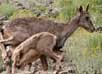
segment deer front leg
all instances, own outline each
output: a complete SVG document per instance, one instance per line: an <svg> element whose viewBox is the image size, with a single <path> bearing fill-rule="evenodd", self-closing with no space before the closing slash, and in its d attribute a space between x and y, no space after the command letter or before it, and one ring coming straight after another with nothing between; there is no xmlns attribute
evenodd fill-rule
<svg viewBox="0 0 102 74"><path fill-rule="evenodd" d="M48 65L46 56L42 55L40 58L43 69L43 70L47 71L45 70L48 70Z"/></svg>
<svg viewBox="0 0 102 74"><path fill-rule="evenodd" d="M56 63L56 70L59 70L61 66L61 60L63 59L63 55L59 55L50 49L49 49L45 48L47 49L42 49L41 53L42 51L42 55L48 56L49 57L55 59ZM41 50L41 49L40 48L40 50Z"/></svg>
<svg viewBox="0 0 102 74"><path fill-rule="evenodd" d="M7 39L0 40L0 43L2 43L10 41L14 39L14 37L12 36Z"/></svg>
<svg viewBox="0 0 102 74"><path fill-rule="evenodd" d="M63 52L63 51L59 49L55 49L54 51L57 55L61 55ZM54 64L56 61L56 60L52 58ZM63 59L60 61L64 61L64 57Z"/></svg>
<svg viewBox="0 0 102 74"><path fill-rule="evenodd" d="M28 71L32 70L31 69L32 63L28 63Z"/></svg>
<svg viewBox="0 0 102 74"><path fill-rule="evenodd" d="M58 72L59 71L61 67L61 62L63 58L63 55L58 55L57 53L53 52L51 52L53 53L49 52L50 57L54 59L55 59L56 63L55 68Z"/></svg>

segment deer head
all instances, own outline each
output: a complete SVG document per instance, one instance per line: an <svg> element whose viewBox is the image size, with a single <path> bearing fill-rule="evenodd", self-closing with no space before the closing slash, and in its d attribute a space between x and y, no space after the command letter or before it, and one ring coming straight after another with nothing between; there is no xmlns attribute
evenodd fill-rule
<svg viewBox="0 0 102 74"><path fill-rule="evenodd" d="M84 8L81 6L80 7L78 10L79 16L79 26L90 32L94 32L95 30L95 28L93 24L91 19L90 18L89 11L88 13L89 5L87 5L86 9L82 9Z"/></svg>

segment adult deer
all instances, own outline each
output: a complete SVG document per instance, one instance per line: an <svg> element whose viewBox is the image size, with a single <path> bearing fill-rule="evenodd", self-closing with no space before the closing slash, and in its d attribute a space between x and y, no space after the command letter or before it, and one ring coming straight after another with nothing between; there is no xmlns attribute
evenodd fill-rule
<svg viewBox="0 0 102 74"><path fill-rule="evenodd" d="M5 39L6 38L10 38L12 35L13 39L9 41L7 41L4 43L7 45L11 45L16 46L31 36L37 33L42 32L49 32L56 35L58 37L56 45L53 49L55 51L60 51L60 49L64 46L65 42L69 36L71 36L76 30L77 29L80 27L81 27L90 32L94 32L95 28L90 18L89 11L88 13L89 6L89 4L86 9L83 9L83 8L81 5L78 10L78 14L74 15L76 16L74 17L68 22L66 24L62 23L57 23L50 20L45 20L45 19L30 17L32 18L27 17L29 18L19 18L12 21L6 25L4 25L3 30L2 30L4 34ZM46 63L46 64L43 64L46 70L47 68L47 63L46 58L47 57L44 57L40 59L44 62L42 63Z"/></svg>

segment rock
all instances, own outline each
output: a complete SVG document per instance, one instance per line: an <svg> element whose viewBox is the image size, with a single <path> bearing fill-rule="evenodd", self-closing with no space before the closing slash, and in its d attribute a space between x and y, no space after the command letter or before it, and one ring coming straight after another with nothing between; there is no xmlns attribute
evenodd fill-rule
<svg viewBox="0 0 102 74"><path fill-rule="evenodd" d="M6 18L6 16L0 16L0 20L5 20Z"/></svg>
<svg viewBox="0 0 102 74"><path fill-rule="evenodd" d="M56 74L56 72L54 71L39 71L35 73L33 74Z"/></svg>
<svg viewBox="0 0 102 74"><path fill-rule="evenodd" d="M77 69L75 64L69 64L68 66L68 70L67 68L69 74L76 74Z"/></svg>
<svg viewBox="0 0 102 74"><path fill-rule="evenodd" d="M10 20L7 20L3 21L3 23L4 25L10 22Z"/></svg>
<svg viewBox="0 0 102 74"><path fill-rule="evenodd" d="M97 30L94 31L98 32L102 32L102 27L101 26L95 29Z"/></svg>
<svg viewBox="0 0 102 74"><path fill-rule="evenodd" d="M3 25L3 22L8 19L7 18L6 16L0 16L0 25Z"/></svg>
<svg viewBox="0 0 102 74"><path fill-rule="evenodd" d="M67 73L69 72L63 71L58 74L69 74Z"/></svg>
<svg viewBox="0 0 102 74"><path fill-rule="evenodd" d="M56 64L54 63L53 62L51 59L47 59L49 60L48 65L49 63L49 67L48 71L43 71L40 59L36 60L38 61L32 63L32 67L31 67L30 71L27 71L27 69L23 71L19 70L16 71L19 72L15 74L78 74L76 73L77 71L76 65L69 62L63 62L62 65L62 69L59 71L55 71L57 70L53 69L53 66ZM4 72L2 73L0 74L7 74Z"/></svg>

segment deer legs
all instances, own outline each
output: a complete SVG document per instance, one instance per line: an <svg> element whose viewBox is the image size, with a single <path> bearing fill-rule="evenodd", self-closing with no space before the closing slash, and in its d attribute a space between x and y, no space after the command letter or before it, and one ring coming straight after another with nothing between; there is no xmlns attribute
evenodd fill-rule
<svg viewBox="0 0 102 74"><path fill-rule="evenodd" d="M33 62L34 61L38 58L42 59L41 60L42 65L44 70L47 70L48 68L48 66L46 58L47 57L53 58L56 62L56 69L59 70L61 65L61 60L63 59L63 55L54 51L53 50L54 46L56 45L56 41L57 37L56 36L45 32L45 33L43 32L32 36L17 46L14 50L12 56L12 62L13 60L12 68L12 73L15 73L17 65L18 67L20 66L24 67L26 65ZM13 39L13 37L8 38L10 39L2 40L1 43L9 41Z"/></svg>
<svg viewBox="0 0 102 74"><path fill-rule="evenodd" d="M52 51L48 50L46 52L45 50L45 55L51 57L49 58L53 58L56 62L56 67L55 65L56 70L59 70L61 66L61 60L63 59L63 55L62 54L58 55L58 54Z"/></svg>
<svg viewBox="0 0 102 74"><path fill-rule="evenodd" d="M4 44L1 43L7 41L8 41L12 39L13 38L5 39L4 41L2 33L0 33L0 48L2 52L2 56L4 63L5 68L6 67L7 74L10 74L11 70L10 63L11 62L10 59L9 55L11 55L7 52L9 52L9 49L8 46L6 51L6 47L5 49Z"/></svg>
<svg viewBox="0 0 102 74"><path fill-rule="evenodd" d="M45 71L49 69L48 68L47 57L44 55L43 54L40 58L42 65L42 66Z"/></svg>
<svg viewBox="0 0 102 74"><path fill-rule="evenodd" d="M61 61L63 57L62 55L56 55L58 54L54 52L49 50L48 48L46 52L45 50L43 53L39 53L38 50L36 54L36 50L32 49L28 49L30 50L25 54L23 56L21 60L19 60L19 66L23 67L24 68L26 64L27 66L27 64L32 62L38 58L40 58L42 63L43 69L46 70L47 70L48 66L46 58L46 56L50 57L56 60L56 70L59 70L61 65ZM12 73L15 73L16 72L16 68L18 63L17 58L14 58L17 60L13 60L12 71ZM41 56L38 55L40 54ZM28 55L29 54L31 55Z"/></svg>

